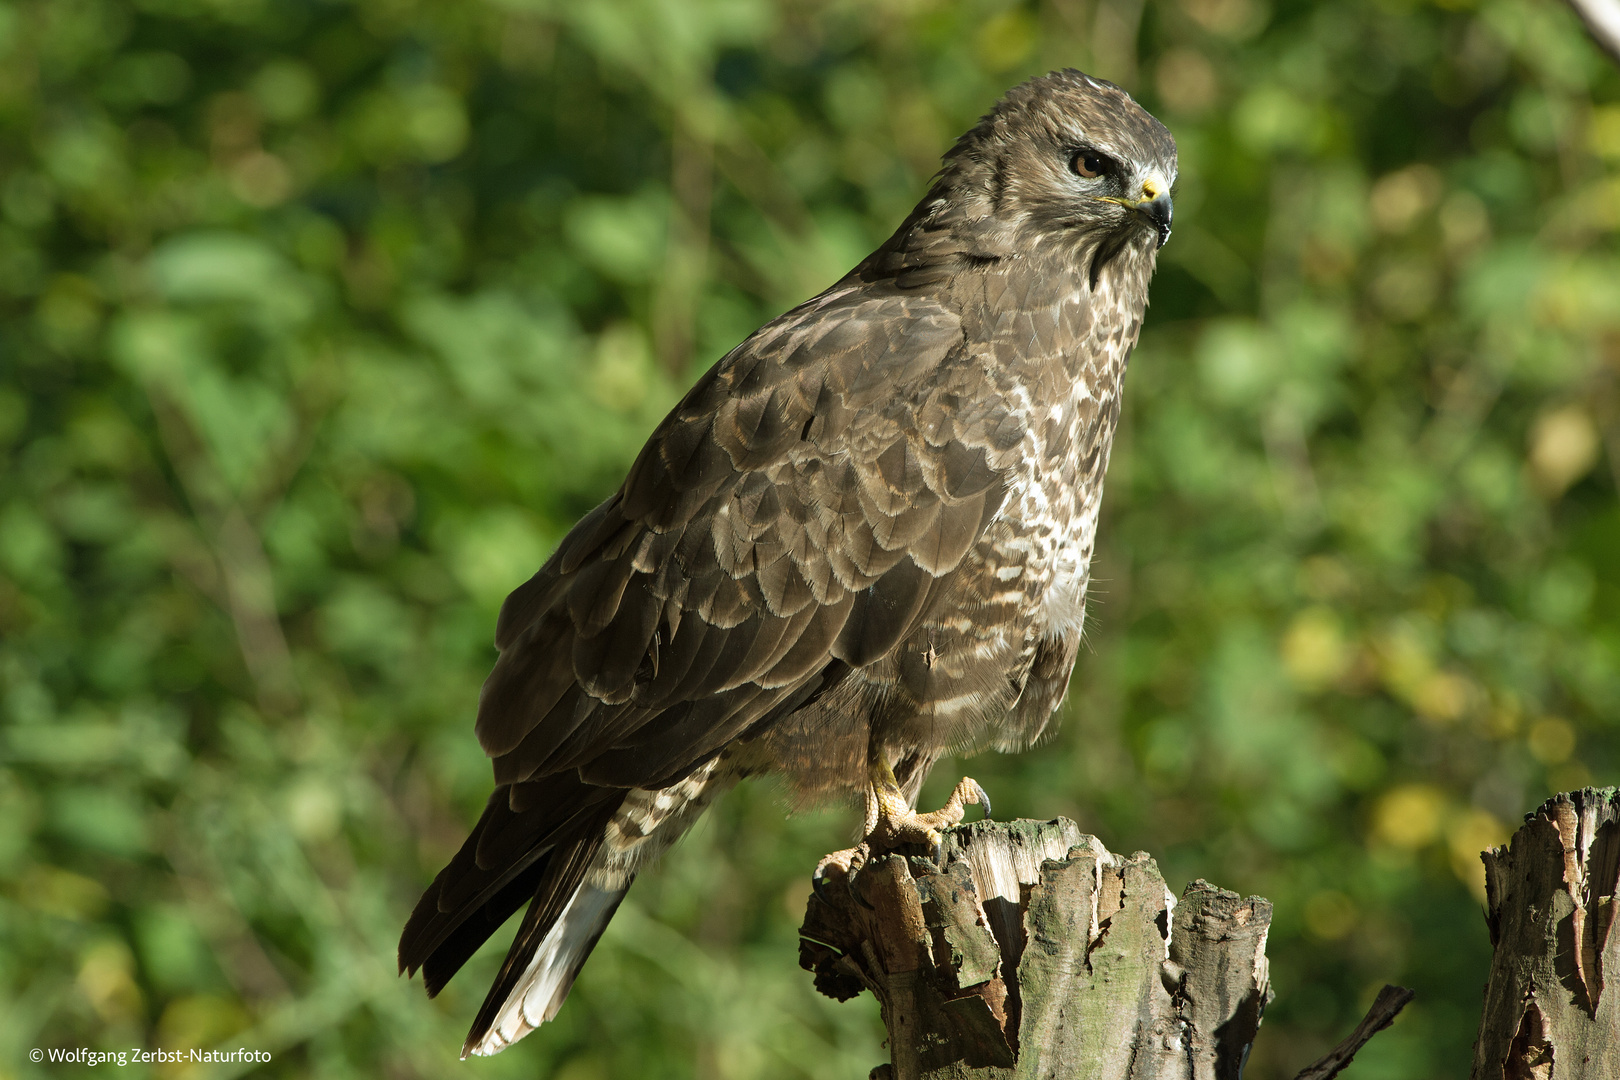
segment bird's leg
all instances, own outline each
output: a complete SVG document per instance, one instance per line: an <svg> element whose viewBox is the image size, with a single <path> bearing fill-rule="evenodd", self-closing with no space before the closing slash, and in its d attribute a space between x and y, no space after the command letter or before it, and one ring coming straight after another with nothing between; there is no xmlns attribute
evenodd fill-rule
<svg viewBox="0 0 1620 1080"><path fill-rule="evenodd" d="M865 818L863 840L856 847L828 854L815 870L814 881L819 885L832 866L847 875L858 869L873 852L889 850L908 843L925 844L937 851L943 843L942 830L961 822L968 804L982 805L987 818L991 812L990 799L981 785L970 777L963 777L943 807L933 812L919 813L912 809L885 756L877 753L870 764L865 793Z"/></svg>
<svg viewBox="0 0 1620 1080"><path fill-rule="evenodd" d="M866 844L881 850L887 850L908 843L921 843L937 849L942 843L942 830L961 822L965 815L965 806L971 804L983 805L988 818L990 811L990 800L981 785L970 777L962 778L943 807L933 812L919 813L913 810L902 792L886 759L879 757L871 769L870 798L876 805L875 821L870 820L874 815L870 809Z"/></svg>

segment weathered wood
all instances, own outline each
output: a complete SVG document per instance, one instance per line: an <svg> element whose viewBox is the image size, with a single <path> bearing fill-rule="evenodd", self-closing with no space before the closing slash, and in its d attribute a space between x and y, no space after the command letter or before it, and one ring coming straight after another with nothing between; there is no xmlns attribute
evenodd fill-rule
<svg viewBox="0 0 1620 1080"><path fill-rule="evenodd" d="M817 989L841 1001L868 989L880 999L892 1061L871 1071L873 1080L1003 1080L1075 1076L1096 1080L1239 1080L1271 994L1265 949L1272 905L1195 881L1175 900L1148 854L1116 855L1069 820L980 822L950 830L937 857L913 848L877 855L848 877L829 881L810 901L801 934L801 965L815 973ZM1354 1033L1296 1080L1332 1080L1411 998L1413 992L1387 985Z"/></svg>
<svg viewBox="0 0 1620 1080"><path fill-rule="evenodd" d="M1146 1080L1238 1080L1271 993L1264 949L1272 905L1260 898L1244 899L1197 880L1176 901L1149 855L1117 856L1071 822L979 822L948 831L939 860L911 848L875 857L850 877L830 881L810 903L802 933L801 964L816 973L818 989L842 1001L867 988L878 997L889 1032L892 1064L873 1071L900 1080L1007 1080L1014 1077L1076 1076Z"/></svg>
<svg viewBox="0 0 1620 1080"><path fill-rule="evenodd" d="M1620 790L1589 788L1555 796L1528 817L1508 845L1484 852L1487 892L1487 922L1494 951L1472 1071L1473 1080L1608 1080L1620 1077L1620 991L1605 985L1620 969L1620 934L1613 933L1620 872Z"/></svg>

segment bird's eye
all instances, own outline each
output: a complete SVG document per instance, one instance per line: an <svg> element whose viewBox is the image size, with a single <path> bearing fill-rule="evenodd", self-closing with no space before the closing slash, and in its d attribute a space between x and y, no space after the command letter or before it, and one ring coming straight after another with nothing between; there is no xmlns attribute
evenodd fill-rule
<svg viewBox="0 0 1620 1080"><path fill-rule="evenodd" d="M1108 158L1093 151L1080 151L1075 154L1070 163L1072 171L1082 178L1094 178L1101 175L1108 170L1111 163Z"/></svg>

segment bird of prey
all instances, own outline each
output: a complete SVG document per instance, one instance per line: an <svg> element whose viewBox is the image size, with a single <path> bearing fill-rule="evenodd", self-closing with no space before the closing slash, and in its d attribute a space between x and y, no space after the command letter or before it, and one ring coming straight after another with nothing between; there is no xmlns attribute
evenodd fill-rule
<svg viewBox="0 0 1620 1080"><path fill-rule="evenodd" d="M475 733L493 761L495 789L471 836L422 896L401 936L399 963L434 995L509 916L529 905L498 976L472 1026L463 1054L495 1054L553 1016L636 875L674 842L719 795L747 775L778 773L798 799L865 798L867 848L936 840L983 791L964 779L943 810L923 815L912 808L925 773L945 753L1024 749L1042 735L1065 694L1081 636L1096 523L1128 356L1137 339L1158 250L1169 236L1177 154L1171 134L1118 86L1066 69L1016 86L949 150L928 193L888 241L825 292L767 324L717 362L656 429L619 489L575 526L536 574L506 599L496 629L499 657L480 697Z"/></svg>

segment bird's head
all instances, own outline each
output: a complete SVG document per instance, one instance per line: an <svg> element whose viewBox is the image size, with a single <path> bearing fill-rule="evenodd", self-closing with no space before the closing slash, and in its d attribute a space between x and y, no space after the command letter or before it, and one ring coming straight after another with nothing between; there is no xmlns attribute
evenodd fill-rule
<svg viewBox="0 0 1620 1080"><path fill-rule="evenodd" d="M1009 91L948 153L931 196L959 236L964 228L1011 255L1055 245L1089 251L1095 264L1130 246L1148 255L1170 237L1172 218L1171 190L1177 175L1176 145L1168 130L1116 85L1069 69L1030 80Z"/></svg>

